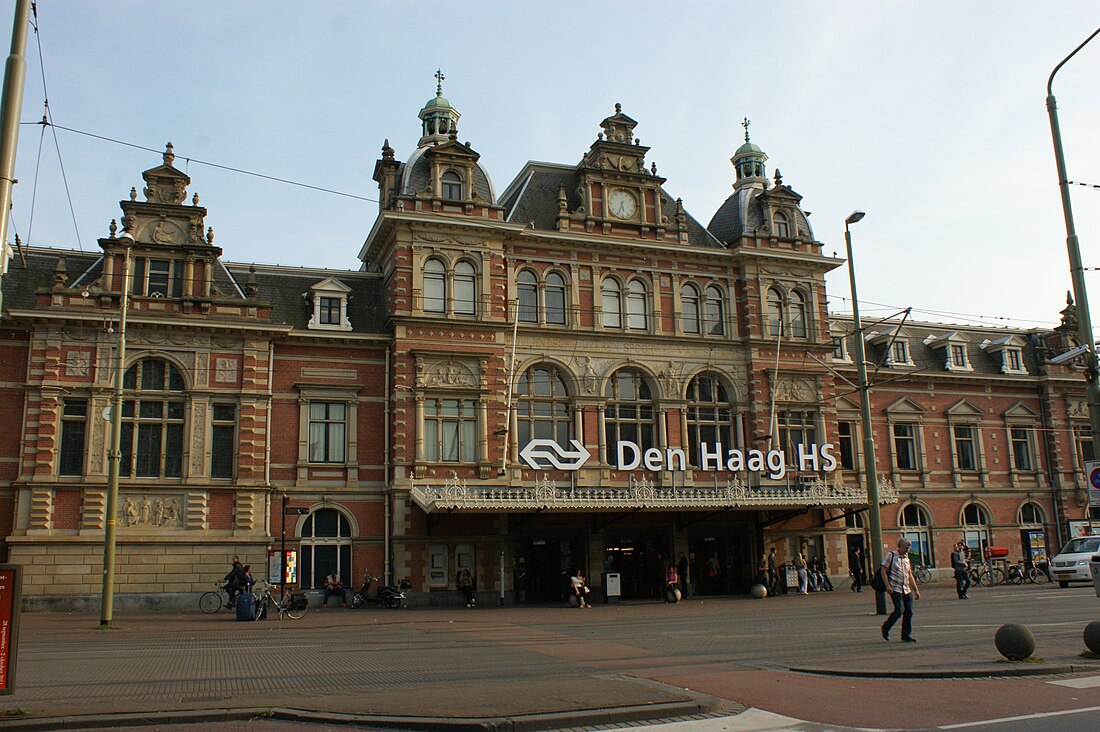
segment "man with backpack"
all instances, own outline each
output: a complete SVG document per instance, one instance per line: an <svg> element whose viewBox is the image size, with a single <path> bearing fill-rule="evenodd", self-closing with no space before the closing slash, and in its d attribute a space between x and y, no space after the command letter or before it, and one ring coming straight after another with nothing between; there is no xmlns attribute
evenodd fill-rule
<svg viewBox="0 0 1100 732"><path fill-rule="evenodd" d="M889 632L900 617L902 621L901 641L912 643L917 641L912 636L912 601L920 597L918 586L912 571L908 553L911 543L909 539L902 537L897 541L897 550L886 553L879 571L892 599L894 608L881 629L883 639L889 641Z"/></svg>

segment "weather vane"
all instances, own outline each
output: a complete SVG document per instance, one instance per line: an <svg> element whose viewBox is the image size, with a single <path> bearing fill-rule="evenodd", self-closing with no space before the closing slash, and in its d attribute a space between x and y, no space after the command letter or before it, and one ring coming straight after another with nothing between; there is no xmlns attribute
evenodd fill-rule
<svg viewBox="0 0 1100 732"><path fill-rule="evenodd" d="M442 82L446 79L441 69L437 69L436 73L434 75L437 80L437 96L442 96Z"/></svg>
<svg viewBox="0 0 1100 732"><path fill-rule="evenodd" d="M749 128L750 122L747 117L745 117L742 124L745 130L745 142L748 143L749 141Z"/></svg>

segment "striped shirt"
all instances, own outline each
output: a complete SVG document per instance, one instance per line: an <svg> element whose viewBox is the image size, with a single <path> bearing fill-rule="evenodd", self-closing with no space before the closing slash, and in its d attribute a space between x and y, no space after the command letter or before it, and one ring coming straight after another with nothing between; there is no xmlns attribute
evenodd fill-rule
<svg viewBox="0 0 1100 732"><path fill-rule="evenodd" d="M895 551L891 551L883 559L882 566L888 568L889 583L891 592L899 592L903 594L910 594L910 589L908 579L910 571L910 564L907 552L904 556Z"/></svg>

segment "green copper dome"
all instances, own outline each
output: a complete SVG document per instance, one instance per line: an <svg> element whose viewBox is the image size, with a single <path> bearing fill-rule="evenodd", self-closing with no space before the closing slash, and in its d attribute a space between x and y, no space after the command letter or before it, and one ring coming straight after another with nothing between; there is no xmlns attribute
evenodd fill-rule
<svg viewBox="0 0 1100 732"><path fill-rule="evenodd" d="M746 142L735 151L735 156L750 153L762 154L763 152L760 147L750 142Z"/></svg>

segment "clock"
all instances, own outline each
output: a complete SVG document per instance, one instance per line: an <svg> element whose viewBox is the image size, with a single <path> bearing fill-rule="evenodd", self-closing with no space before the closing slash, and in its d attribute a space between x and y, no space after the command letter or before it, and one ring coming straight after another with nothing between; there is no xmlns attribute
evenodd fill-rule
<svg viewBox="0 0 1100 732"><path fill-rule="evenodd" d="M614 216L621 219L627 219L632 217L635 213L637 209L637 201L633 194L623 189L616 189L610 193L608 201L610 213Z"/></svg>

